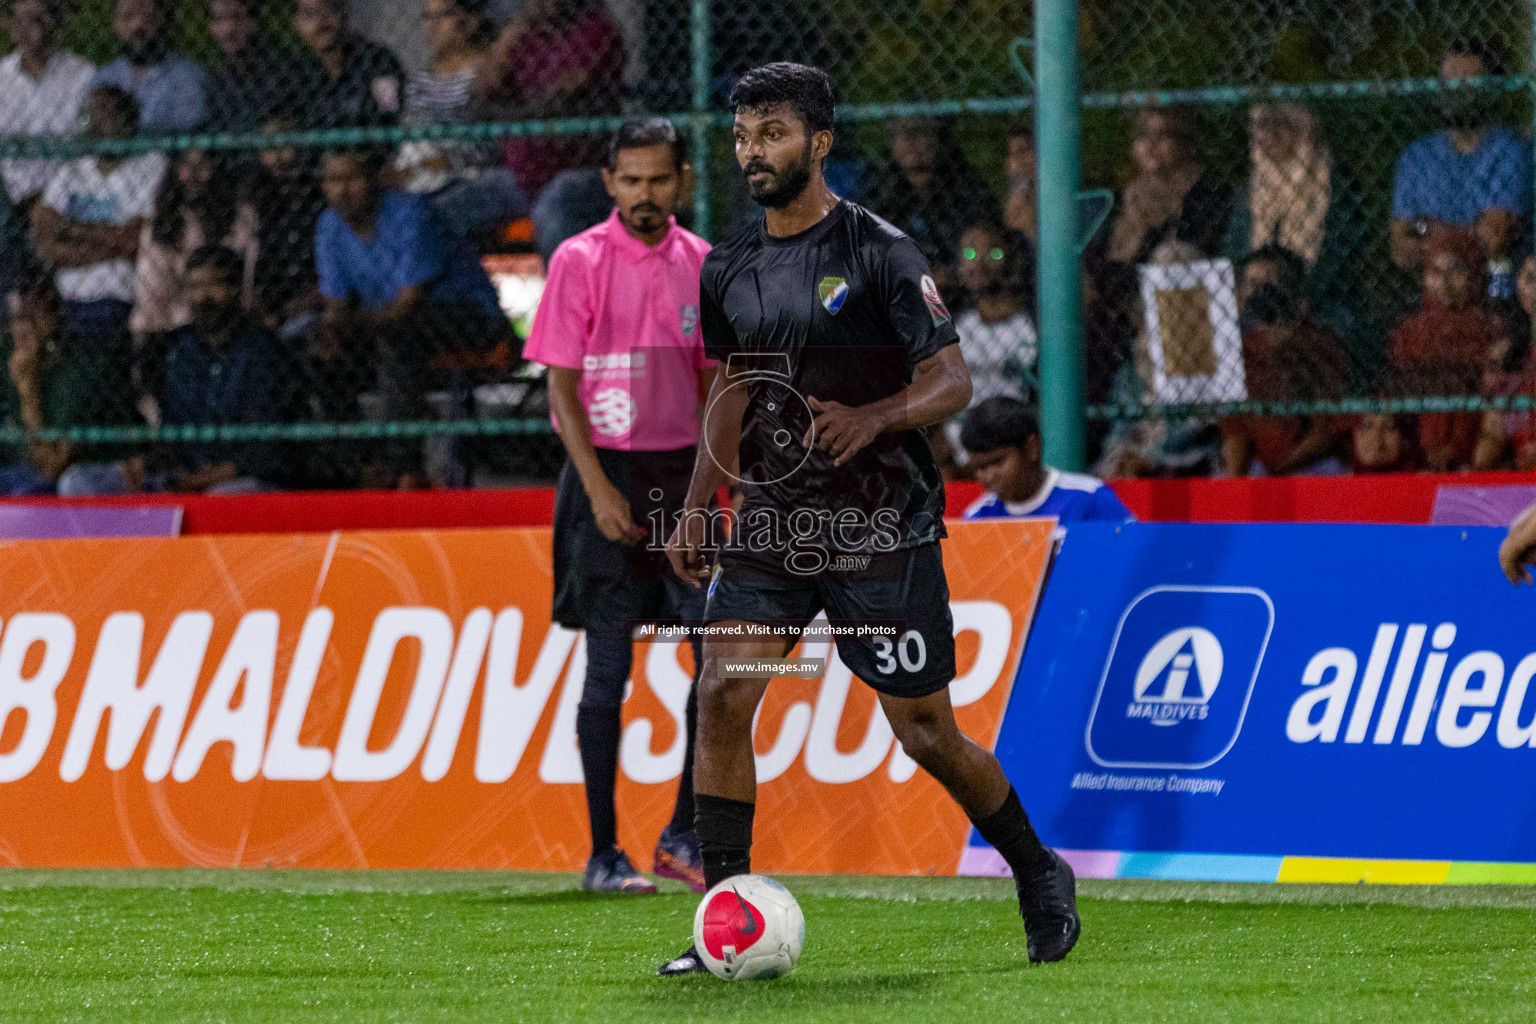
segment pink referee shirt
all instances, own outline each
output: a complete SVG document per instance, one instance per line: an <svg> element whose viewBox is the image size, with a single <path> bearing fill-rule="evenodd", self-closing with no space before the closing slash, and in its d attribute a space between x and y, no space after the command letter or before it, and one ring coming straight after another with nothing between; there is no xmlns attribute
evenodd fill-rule
<svg viewBox="0 0 1536 1024"><path fill-rule="evenodd" d="M699 273L710 244L671 221L667 235L653 248L628 234L615 211L606 221L560 244L552 257L548 278L523 355L546 365L583 370L578 395L588 413L592 443L599 448L664 452L696 445L700 435L697 371L715 364L704 353L699 322Z"/></svg>

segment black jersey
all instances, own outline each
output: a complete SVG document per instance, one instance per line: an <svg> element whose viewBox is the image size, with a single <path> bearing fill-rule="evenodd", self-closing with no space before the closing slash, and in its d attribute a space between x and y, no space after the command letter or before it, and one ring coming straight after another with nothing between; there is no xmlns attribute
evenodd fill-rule
<svg viewBox="0 0 1536 1024"><path fill-rule="evenodd" d="M790 237L771 237L761 220L735 232L708 253L701 272L701 321L706 352L726 365L730 378L749 390L739 455L744 494L740 529L751 549L754 524L788 531L800 542L813 541L829 551L857 553L910 547L943 537L944 490L924 430L883 433L840 468L825 450L800 444L812 419L808 397L859 407L896 394L911 383L914 366L959 340L925 260L913 242L886 221L845 200L811 229Z"/></svg>

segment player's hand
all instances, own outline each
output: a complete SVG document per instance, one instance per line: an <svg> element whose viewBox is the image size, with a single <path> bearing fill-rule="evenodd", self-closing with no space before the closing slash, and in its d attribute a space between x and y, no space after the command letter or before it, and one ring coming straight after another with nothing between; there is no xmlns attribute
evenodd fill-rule
<svg viewBox="0 0 1536 1024"><path fill-rule="evenodd" d="M1500 565L1507 578L1515 585L1532 582L1531 565L1536 565L1536 515L1528 511L1514 523L1499 549L1499 559Z"/></svg>
<svg viewBox="0 0 1536 1024"><path fill-rule="evenodd" d="M802 445L809 447L814 437L817 445L834 457L836 467L843 465L869 444L882 432L883 424L879 416L865 407L850 407L834 401L824 401L808 396L807 402L815 416L802 441Z"/></svg>
<svg viewBox="0 0 1536 1024"><path fill-rule="evenodd" d="M679 578L693 587L698 588L709 578L710 570L701 553L710 516L697 514L702 510L685 508L676 528L667 542L665 550L673 571Z"/></svg>
<svg viewBox="0 0 1536 1024"><path fill-rule="evenodd" d="M595 520L604 537L611 541L632 545L643 539L645 533L632 519L630 504L620 491L610 483L605 482L595 493L589 496Z"/></svg>

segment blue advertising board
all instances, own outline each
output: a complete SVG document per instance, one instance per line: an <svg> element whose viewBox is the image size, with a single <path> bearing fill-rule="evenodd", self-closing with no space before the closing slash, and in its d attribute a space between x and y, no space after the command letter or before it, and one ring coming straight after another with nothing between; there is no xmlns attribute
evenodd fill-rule
<svg viewBox="0 0 1536 1024"><path fill-rule="evenodd" d="M1074 524L1056 558L996 748L1041 835L1089 875L1301 880L1515 881L1536 875L1536 760L1536 589L1512 587L1499 571L1495 553L1503 531L1489 528L1271 525ZM986 849L967 850L970 870L987 871Z"/></svg>

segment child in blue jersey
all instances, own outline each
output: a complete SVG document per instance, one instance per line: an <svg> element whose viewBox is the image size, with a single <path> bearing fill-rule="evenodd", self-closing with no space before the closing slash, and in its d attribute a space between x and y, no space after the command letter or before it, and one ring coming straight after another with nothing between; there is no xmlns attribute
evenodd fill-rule
<svg viewBox="0 0 1536 1024"><path fill-rule="evenodd" d="M964 519L1012 517L1054 517L1062 524L1086 521L1131 522L1135 518L1106 484L1092 476L1061 472L1042 464L1040 429L1027 404L1011 398L994 396L967 412L961 431L961 442L969 455L971 468L989 492L971 504L964 513Z"/></svg>

